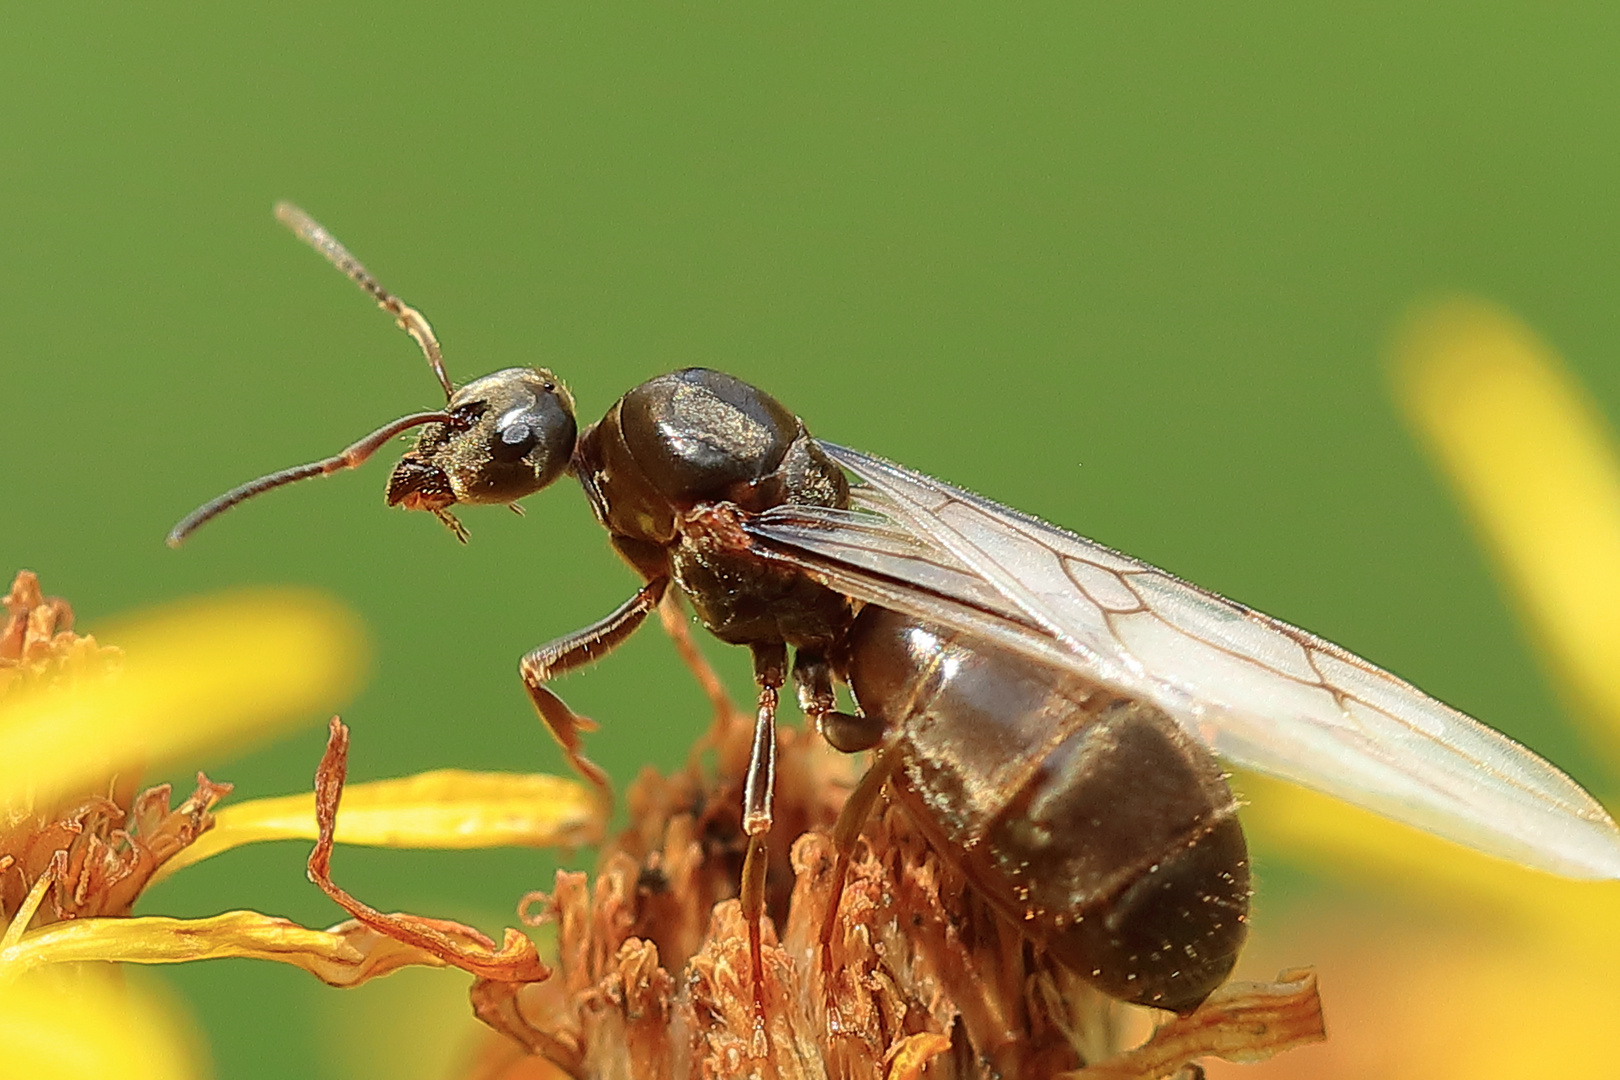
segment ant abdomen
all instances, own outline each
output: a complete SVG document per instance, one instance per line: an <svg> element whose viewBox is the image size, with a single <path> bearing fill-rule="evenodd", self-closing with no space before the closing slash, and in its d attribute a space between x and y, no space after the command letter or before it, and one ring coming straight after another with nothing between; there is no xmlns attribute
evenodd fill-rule
<svg viewBox="0 0 1620 1080"><path fill-rule="evenodd" d="M879 608L868 606L856 620L849 638L849 680L861 708L887 725L900 763L891 781L898 800L940 853L991 903L1058 961L1115 998L1180 1011L1193 1009L1228 976L1243 942L1250 893L1246 844L1236 816L1237 805L1215 760L1159 708L1114 694L989 643Z"/></svg>

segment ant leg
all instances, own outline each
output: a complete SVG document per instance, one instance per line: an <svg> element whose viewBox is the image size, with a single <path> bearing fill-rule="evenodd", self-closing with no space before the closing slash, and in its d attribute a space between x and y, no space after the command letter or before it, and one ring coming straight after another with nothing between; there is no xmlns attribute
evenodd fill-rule
<svg viewBox="0 0 1620 1080"><path fill-rule="evenodd" d="M715 711L710 729L694 746L689 757L689 766L694 767L705 750L719 743L724 733L742 717L717 674L694 640L683 607L676 593L668 593L660 603L658 609L661 622L682 661L692 674Z"/></svg>
<svg viewBox="0 0 1620 1080"><path fill-rule="evenodd" d="M841 809L834 826L833 839L837 855L829 897L820 932L820 964L824 979L832 972L831 944L854 846L886 782L901 762L893 743L883 748L887 727L881 718L867 714L851 714L837 711L831 669L825 658L800 651L796 654L793 675L801 709L815 724L819 733L836 749L847 754L882 748L876 763L863 775ZM830 1016L835 1009L830 983L827 987L827 1007Z"/></svg>
<svg viewBox="0 0 1620 1080"><path fill-rule="evenodd" d="M848 755L880 747L886 733L886 726L881 719L861 713L852 714L838 711L830 666L824 657L800 649L796 654L792 674L801 711L815 726L818 732L836 750Z"/></svg>
<svg viewBox="0 0 1620 1080"><path fill-rule="evenodd" d="M591 625L533 650L520 661L520 674L534 706L576 772L596 788L605 803L611 799L611 786L605 773L581 753L580 732L596 729L594 722L577 714L544 684L560 675L594 661L626 640L660 602L669 584L669 578L657 578L647 583L630 599L608 616Z"/></svg>
<svg viewBox="0 0 1620 1080"><path fill-rule="evenodd" d="M867 770L842 807L833 829L833 839L837 856L828 903L820 932L821 967L825 978L832 970L831 944L836 927L843 890L856 842L886 783L899 768L902 756L898 751L898 743L891 743L880 753L876 762ZM831 1007L830 987L828 996Z"/></svg>
<svg viewBox="0 0 1620 1080"><path fill-rule="evenodd" d="M779 642L752 645L755 680L759 690L751 754L744 785L743 828L748 840L740 892L741 912L749 927L751 964L754 988L756 1021L762 1028L764 1021L764 983L761 933L765 902L766 871L769 860L765 840L772 825L772 802L774 786L776 749L775 716L779 700L779 691L786 678L786 647Z"/></svg>

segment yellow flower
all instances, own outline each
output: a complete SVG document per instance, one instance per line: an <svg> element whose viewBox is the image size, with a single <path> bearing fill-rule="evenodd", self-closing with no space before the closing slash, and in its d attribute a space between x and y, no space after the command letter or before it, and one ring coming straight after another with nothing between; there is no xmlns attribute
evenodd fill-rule
<svg viewBox="0 0 1620 1080"><path fill-rule="evenodd" d="M1273 936L1277 944L1330 970L1328 996L1335 1024L1331 1041L1288 1062L1322 1080L1341 1076L1502 1078L1538 1075L1606 1075L1614 1070L1611 1026L1620 1006L1613 970L1620 957L1620 882L1571 882L1489 859L1302 790L1247 777L1243 787L1252 804L1246 818L1257 853L1278 852L1323 874L1406 907L1369 916L1364 909L1316 910ZM1398 343L1395 372L1399 399L1414 427L1455 488L1551 671L1569 687L1590 744L1607 751L1608 777L1620 775L1620 455L1600 414L1552 350L1516 318L1480 301L1454 300L1420 312ZM1245 1076L1283 1075L1263 1068Z"/></svg>
<svg viewBox="0 0 1620 1080"><path fill-rule="evenodd" d="M458 963L490 977L538 978L545 972L529 940L513 930L501 948L456 923L377 914L338 890L328 877L337 789L329 790L319 824L315 794L258 801L212 813L229 788L199 776L197 793L171 811L166 784L137 795L131 772L185 755L243 745L327 709L353 687L362 659L361 635L351 616L318 596L292 592L241 594L153 613L115 634L124 648L112 651L72 632L69 605L41 595L33 575L22 573L5 599L9 615L0 639L0 1061L9 1076L182 1078L196 1071L179 1022L160 1004L106 977L103 962L159 964L237 955L293 964L334 985L351 986L406 965ZM573 845L592 841L601 827L594 796L570 782L540 776L441 772L353 787L340 841L401 847L470 847L502 844ZM314 930L252 910L201 918L126 917L139 892L156 877L241 844L290 837L318 839L311 875L357 917L329 930ZM327 778L342 773L329 750Z"/></svg>

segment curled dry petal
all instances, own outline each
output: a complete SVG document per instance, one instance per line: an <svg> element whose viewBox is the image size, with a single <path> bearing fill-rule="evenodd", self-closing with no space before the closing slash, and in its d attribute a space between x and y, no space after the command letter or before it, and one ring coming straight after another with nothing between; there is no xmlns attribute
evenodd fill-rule
<svg viewBox="0 0 1620 1080"><path fill-rule="evenodd" d="M508 928L500 948L478 931L455 923L405 914L385 914L358 901L331 880L330 867L336 819L345 781L349 731L336 716L330 722L328 745L316 775L314 794L319 837L308 861L308 878L359 922L414 949L486 979L523 982L547 979L551 971L540 961L534 943L517 929Z"/></svg>
<svg viewBox="0 0 1620 1080"><path fill-rule="evenodd" d="M334 835L337 843L406 848L452 849L515 846L572 848L599 841L603 827L599 801L578 783L546 775L440 770L397 779L347 785L343 792L343 813ZM319 838L313 792L231 805L215 815L215 827L164 867L159 877L240 845L274 840Z"/></svg>
<svg viewBox="0 0 1620 1080"><path fill-rule="evenodd" d="M1232 983L1218 990L1192 1014L1176 1017L1160 1027L1145 1044L1097 1065L1064 1074L1065 1080L1148 1080L1169 1075L1202 1057L1215 1056L1236 1062L1255 1062L1296 1047L1326 1039L1325 1027L1314 972L1307 970L1284 971L1275 983Z"/></svg>

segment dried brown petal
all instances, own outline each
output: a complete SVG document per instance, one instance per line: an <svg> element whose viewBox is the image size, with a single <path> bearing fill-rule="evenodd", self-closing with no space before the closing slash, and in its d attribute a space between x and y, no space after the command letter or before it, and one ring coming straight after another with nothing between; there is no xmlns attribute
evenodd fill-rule
<svg viewBox="0 0 1620 1080"><path fill-rule="evenodd" d="M1102 1063L1066 1074L1071 1080L1147 1080L1167 1076L1203 1057L1216 1056L1235 1062L1252 1063L1327 1037L1314 971L1303 969L1283 972L1275 983L1233 983L1218 989L1195 1013L1174 1018L1158 1029L1146 1044Z"/></svg>
<svg viewBox="0 0 1620 1080"><path fill-rule="evenodd" d="M329 742L315 778L317 826L320 834L308 861L308 878L359 922L388 937L486 979L524 982L546 979L551 971L540 961L534 943L516 929L508 928L501 947L474 929L456 923L400 913L385 914L360 902L331 881L330 866L336 818L345 779L349 731L335 716L329 726Z"/></svg>

